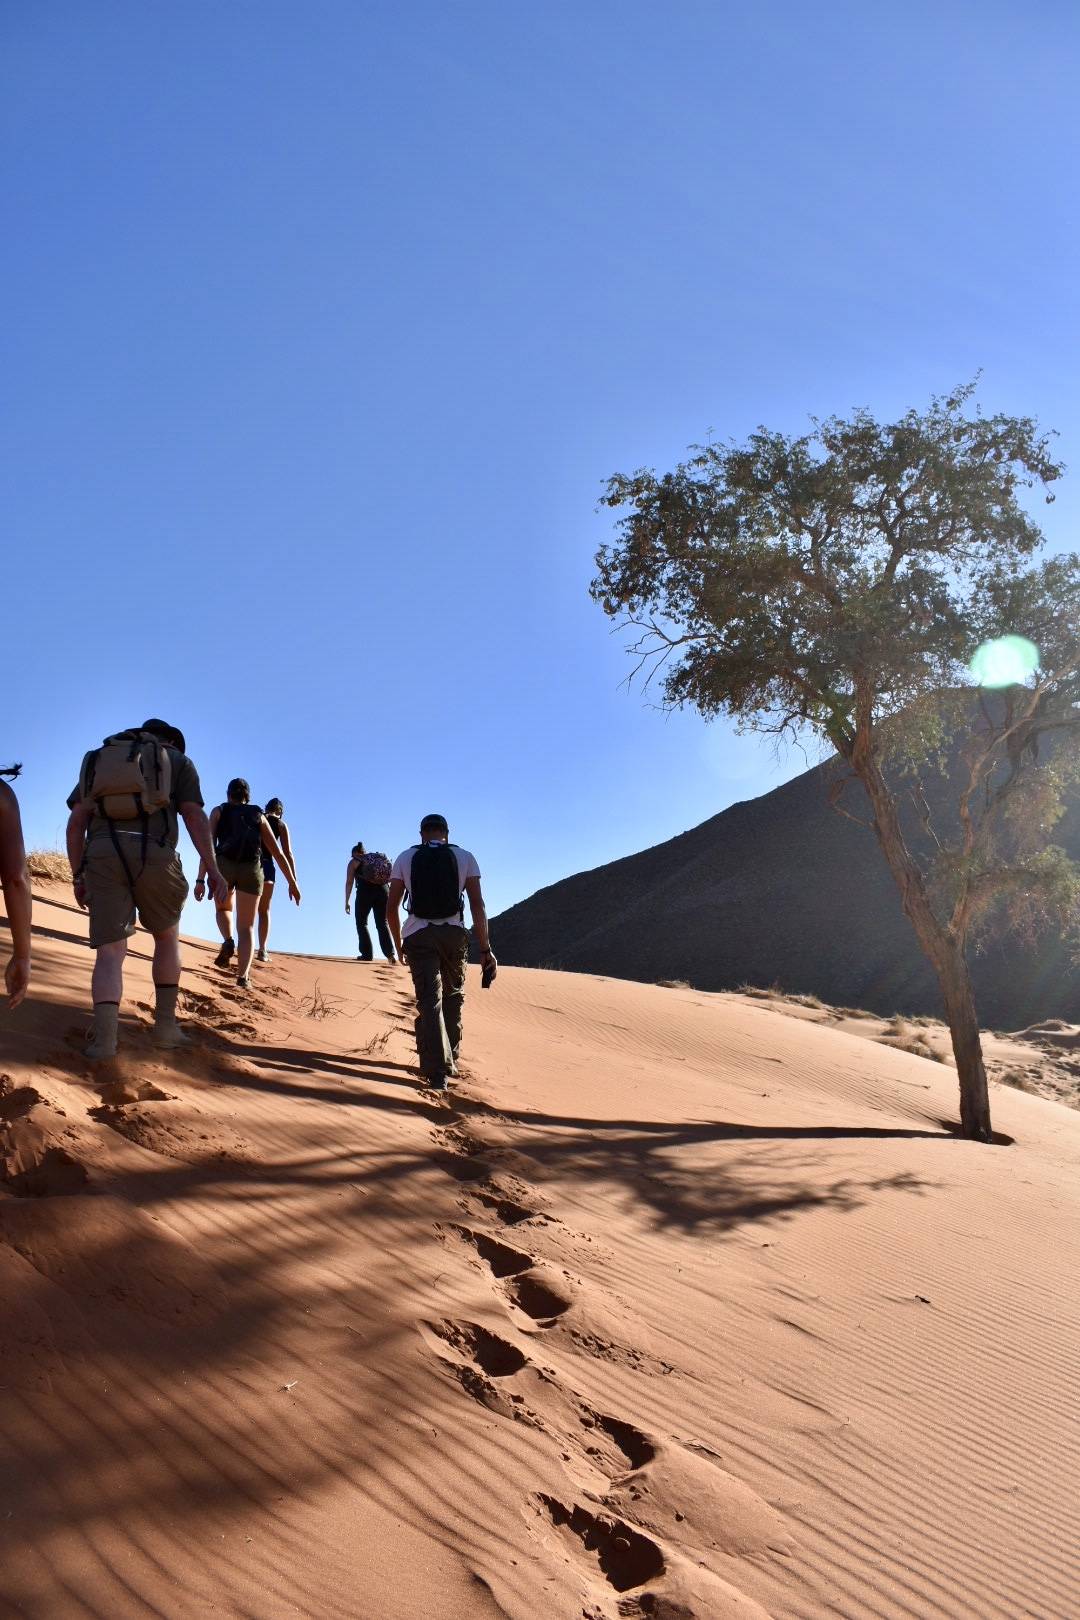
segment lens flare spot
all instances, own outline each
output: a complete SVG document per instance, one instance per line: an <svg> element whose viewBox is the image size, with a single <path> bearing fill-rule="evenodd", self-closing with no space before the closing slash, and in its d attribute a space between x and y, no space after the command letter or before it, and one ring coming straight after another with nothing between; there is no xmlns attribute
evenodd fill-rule
<svg viewBox="0 0 1080 1620"><path fill-rule="evenodd" d="M971 661L970 672L974 680L984 688L996 689L1023 683L1033 675L1039 666L1039 649L1029 640L1019 635L1009 635L985 642L979 648Z"/></svg>

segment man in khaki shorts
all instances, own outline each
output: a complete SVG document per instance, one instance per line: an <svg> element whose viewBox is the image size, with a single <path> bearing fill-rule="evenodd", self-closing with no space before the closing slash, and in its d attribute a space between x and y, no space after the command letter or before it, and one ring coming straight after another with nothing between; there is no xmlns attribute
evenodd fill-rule
<svg viewBox="0 0 1080 1620"><path fill-rule="evenodd" d="M92 981L94 1020L85 1055L94 1060L116 1056L124 960L137 917L154 938L155 1043L164 1047L182 1046L186 1039L175 1018L181 966L179 920L189 889L177 854L178 816L182 818L208 873L208 881L216 899L223 899L227 888L217 868L198 775L186 753L183 734L162 720L150 719L139 729L121 733L84 757L77 785L68 799L67 851L72 870L76 903L90 914L90 943L97 953ZM111 760L124 753L135 792L114 792L101 759ZM154 796L154 771L162 790Z"/></svg>

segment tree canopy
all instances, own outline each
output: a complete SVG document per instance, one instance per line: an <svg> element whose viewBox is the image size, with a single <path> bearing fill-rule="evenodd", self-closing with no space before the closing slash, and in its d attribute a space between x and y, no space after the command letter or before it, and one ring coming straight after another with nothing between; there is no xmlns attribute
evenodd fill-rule
<svg viewBox="0 0 1080 1620"><path fill-rule="evenodd" d="M620 512L616 541L599 550L591 593L607 614L633 628L630 645L649 681L661 674L665 701L777 734L816 734L846 761L870 797L873 827L900 888L902 901L941 977L952 973L972 925L1003 897L1029 904L1029 913L1066 908L1078 889L1073 867L1048 841L1080 735L1080 559L1070 554L1034 559L1044 536L1025 506L1040 489L1048 502L1064 469L1034 419L972 410L973 383L887 424L865 411L817 422L798 438L761 427L743 444L707 444L671 473L618 474L608 481L602 503ZM978 650L1010 636L1032 644L1030 668L992 695L981 693L970 672ZM949 782L949 810L926 785L933 772Z"/></svg>

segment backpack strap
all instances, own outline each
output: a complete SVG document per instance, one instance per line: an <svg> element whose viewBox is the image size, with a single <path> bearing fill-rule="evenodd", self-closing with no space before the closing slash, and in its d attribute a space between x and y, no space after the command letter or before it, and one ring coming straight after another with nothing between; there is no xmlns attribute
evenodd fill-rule
<svg viewBox="0 0 1080 1620"><path fill-rule="evenodd" d="M407 886L403 898L403 902L405 911L411 915L412 910L411 899L411 894ZM420 845L410 846L410 880L411 878L411 858L422 846Z"/></svg>

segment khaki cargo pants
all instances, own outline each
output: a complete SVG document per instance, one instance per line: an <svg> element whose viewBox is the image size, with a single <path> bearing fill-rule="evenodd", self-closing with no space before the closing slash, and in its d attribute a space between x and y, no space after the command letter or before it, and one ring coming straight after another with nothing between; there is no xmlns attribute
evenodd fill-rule
<svg viewBox="0 0 1080 1620"><path fill-rule="evenodd" d="M135 931L136 917L151 934L161 934L178 924L189 890L176 850L152 840L147 841L144 864L142 835L117 832L123 860L108 835L93 838L87 846L84 873L90 921L90 944L95 949L131 936Z"/></svg>
<svg viewBox="0 0 1080 1620"><path fill-rule="evenodd" d="M402 939L402 948L412 976L417 1006L415 1029L420 1071L427 1080L438 1079L452 1072L461 1039L462 1013L470 938L465 928L452 924L429 924Z"/></svg>

